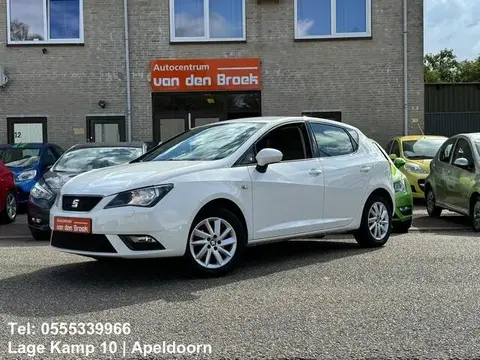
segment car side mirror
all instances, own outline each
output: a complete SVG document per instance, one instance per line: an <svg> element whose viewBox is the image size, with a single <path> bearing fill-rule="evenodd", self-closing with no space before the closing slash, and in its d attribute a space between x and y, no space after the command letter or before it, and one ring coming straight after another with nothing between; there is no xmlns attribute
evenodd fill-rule
<svg viewBox="0 0 480 360"><path fill-rule="evenodd" d="M454 165L464 169L469 169L470 167L470 163L467 159L462 157L463 158L458 158L454 161Z"/></svg>
<svg viewBox="0 0 480 360"><path fill-rule="evenodd" d="M394 165L399 169L406 164L406 161L404 159L396 157L394 161Z"/></svg>
<svg viewBox="0 0 480 360"><path fill-rule="evenodd" d="M269 164L277 163L281 161L283 157L283 156L282 152L276 149L270 148L264 148L256 155L256 159L257 163L256 170L261 173L265 173Z"/></svg>
<svg viewBox="0 0 480 360"><path fill-rule="evenodd" d="M396 154L390 154L389 156L394 162L397 157Z"/></svg>

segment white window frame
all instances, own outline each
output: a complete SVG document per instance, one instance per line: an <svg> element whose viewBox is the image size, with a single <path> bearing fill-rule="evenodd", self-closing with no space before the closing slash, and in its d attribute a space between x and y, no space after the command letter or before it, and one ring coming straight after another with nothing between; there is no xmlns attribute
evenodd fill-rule
<svg viewBox="0 0 480 360"><path fill-rule="evenodd" d="M297 9L298 5L298 0L294 0L294 33L295 39L321 39L344 38L365 38L371 37L372 32L371 30L372 26L371 21L372 16L371 0L363 0L366 1L366 32L337 33L336 28L336 4L337 0L331 0L331 15L330 13L331 21L331 34L327 35L316 35L298 36L298 30L297 17L298 13Z"/></svg>
<svg viewBox="0 0 480 360"><path fill-rule="evenodd" d="M52 44L84 44L84 21L83 0L79 0L79 38L69 39L50 39L50 33L49 10L49 0L43 0L44 13L43 16L43 28L46 40L40 41L15 41L11 40L11 33L10 29L11 15L10 2L15 0L6 0L7 6L7 44L12 45L25 45Z"/></svg>
<svg viewBox="0 0 480 360"><path fill-rule="evenodd" d="M242 0L242 11L243 15L242 24L243 27L242 32L242 38L210 38L209 9L209 4L210 0L203 0L204 10L204 32L205 36L201 37L175 37L175 15L174 0L169 0L170 24L170 42L174 43L195 42L242 42L246 41L246 0Z"/></svg>

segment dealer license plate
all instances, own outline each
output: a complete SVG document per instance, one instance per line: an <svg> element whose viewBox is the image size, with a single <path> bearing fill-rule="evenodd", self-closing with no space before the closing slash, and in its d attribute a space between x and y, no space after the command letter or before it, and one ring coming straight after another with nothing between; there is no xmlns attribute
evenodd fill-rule
<svg viewBox="0 0 480 360"><path fill-rule="evenodd" d="M54 231L65 232L79 233L86 234L91 233L91 219L85 218L81 218L59 217L54 217Z"/></svg>

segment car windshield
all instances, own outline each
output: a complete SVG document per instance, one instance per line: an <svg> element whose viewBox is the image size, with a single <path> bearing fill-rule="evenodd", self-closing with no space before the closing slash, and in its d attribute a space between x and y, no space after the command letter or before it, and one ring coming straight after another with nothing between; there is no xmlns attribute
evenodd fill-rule
<svg viewBox="0 0 480 360"><path fill-rule="evenodd" d="M0 160L4 162L6 166L13 168L33 167L39 162L40 148L20 148L14 147L12 148L6 148L0 149Z"/></svg>
<svg viewBox="0 0 480 360"><path fill-rule="evenodd" d="M405 158L410 159L433 159L441 145L447 140L445 139L439 138L437 139L423 139L407 141L403 141L403 151Z"/></svg>
<svg viewBox="0 0 480 360"><path fill-rule="evenodd" d="M252 136L256 132L266 124L263 123L243 122L237 123L227 123L214 125L205 127L195 128L167 141L139 161L181 161L185 160L192 161L206 161L222 159L232 154Z"/></svg>
<svg viewBox="0 0 480 360"><path fill-rule="evenodd" d="M132 147L93 147L89 148L81 148L72 150L65 153L61 156L52 169L52 171L59 172L66 172L79 173L101 168L127 163L137 158L142 155L142 148Z"/></svg>

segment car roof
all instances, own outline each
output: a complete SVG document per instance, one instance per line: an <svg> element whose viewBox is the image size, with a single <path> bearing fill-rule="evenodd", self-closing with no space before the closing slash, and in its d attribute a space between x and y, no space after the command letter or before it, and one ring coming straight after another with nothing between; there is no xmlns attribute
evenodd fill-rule
<svg viewBox="0 0 480 360"><path fill-rule="evenodd" d="M103 142L95 143L97 142L93 142L91 143L84 143L73 145L73 146L69 148L69 150L76 149L91 148L112 147L133 147L140 148L142 147L147 143L143 142Z"/></svg>
<svg viewBox="0 0 480 360"><path fill-rule="evenodd" d="M222 124L229 123L245 123L252 122L268 124L272 127L284 123L295 121L313 121L320 122L332 125L341 126L345 127L350 129L359 131L359 129L351 125L333 120L315 117L303 116L260 116L262 117L257 117L241 118L223 121L219 122ZM208 126L213 124L203 125Z"/></svg>
<svg viewBox="0 0 480 360"><path fill-rule="evenodd" d="M410 135L406 136L400 136L393 138L396 139L397 139L401 141L410 141L424 139L446 139L448 138L444 136L432 135Z"/></svg>
<svg viewBox="0 0 480 360"><path fill-rule="evenodd" d="M54 145L50 143L17 143L15 144L2 144L1 143L0 148L22 148L39 149L44 147Z"/></svg>

